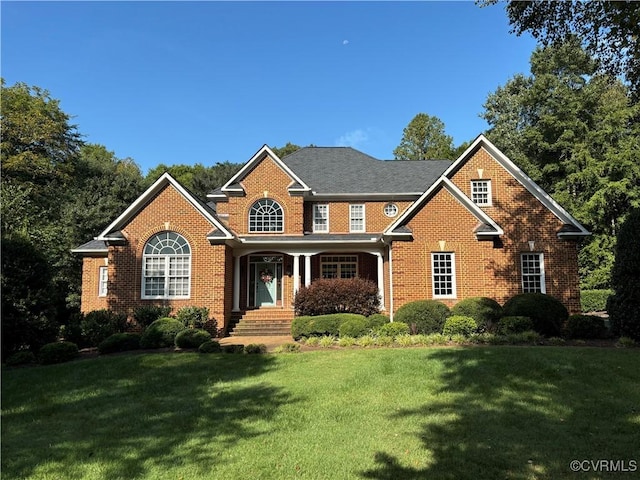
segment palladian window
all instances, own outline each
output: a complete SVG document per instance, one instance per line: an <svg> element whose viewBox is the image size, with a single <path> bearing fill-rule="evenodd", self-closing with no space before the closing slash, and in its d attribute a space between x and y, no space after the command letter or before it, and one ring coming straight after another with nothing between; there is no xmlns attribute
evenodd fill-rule
<svg viewBox="0 0 640 480"><path fill-rule="evenodd" d="M271 233L276 232L283 232L283 208L274 200L266 198L254 203L249 212L249 232L254 233L267 232Z"/></svg>
<svg viewBox="0 0 640 480"><path fill-rule="evenodd" d="M155 234L145 245L143 256L142 287L142 298L152 299L161 298L189 298L190 293L191 257L190 247L186 239L177 233L168 231Z"/></svg>

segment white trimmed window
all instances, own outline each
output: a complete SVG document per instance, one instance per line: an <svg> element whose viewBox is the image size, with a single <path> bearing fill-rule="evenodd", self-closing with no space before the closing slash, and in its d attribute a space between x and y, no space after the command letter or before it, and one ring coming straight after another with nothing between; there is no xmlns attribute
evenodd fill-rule
<svg viewBox="0 0 640 480"><path fill-rule="evenodd" d="M365 232L365 204L351 204L349 209L350 219L350 232Z"/></svg>
<svg viewBox="0 0 640 480"><path fill-rule="evenodd" d="M253 204L249 212L249 232L255 233L264 232L283 232L283 210L279 203L274 200L266 198L258 201Z"/></svg>
<svg viewBox="0 0 640 480"><path fill-rule="evenodd" d="M472 201L476 204L480 206L492 206L491 180L471 180L471 187Z"/></svg>
<svg viewBox="0 0 640 480"><path fill-rule="evenodd" d="M392 218L398 215L398 208L396 204L392 203L387 203L384 207L383 211L386 216Z"/></svg>
<svg viewBox="0 0 640 480"><path fill-rule="evenodd" d="M522 286L522 291L525 293L546 293L544 266L544 255L541 253L522 253L521 258Z"/></svg>
<svg viewBox="0 0 640 480"><path fill-rule="evenodd" d="M99 274L98 297L106 297L108 292L107 288L108 288L108 266L103 266L99 268Z"/></svg>
<svg viewBox="0 0 640 480"><path fill-rule="evenodd" d="M339 256L321 256L321 272L322 278L353 278L358 276L358 257L355 255L341 255Z"/></svg>
<svg viewBox="0 0 640 480"><path fill-rule="evenodd" d="M142 289L142 298L148 299L167 298L189 298L190 294L191 256L190 247L185 238L174 232L166 231L154 235L145 246L143 256Z"/></svg>
<svg viewBox="0 0 640 480"><path fill-rule="evenodd" d="M313 231L316 232L326 233L329 232L329 204L313 204Z"/></svg>
<svg viewBox="0 0 640 480"><path fill-rule="evenodd" d="M455 254L450 252L431 253L432 267L432 290L434 298L456 298L455 263Z"/></svg>

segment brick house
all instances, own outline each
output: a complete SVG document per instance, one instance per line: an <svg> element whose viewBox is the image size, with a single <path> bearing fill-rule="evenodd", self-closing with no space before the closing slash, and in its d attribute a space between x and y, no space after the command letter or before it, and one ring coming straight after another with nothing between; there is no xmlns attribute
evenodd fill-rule
<svg viewBox="0 0 640 480"><path fill-rule="evenodd" d="M295 291L317 279L360 276L377 282L384 311L391 316L403 303L433 297L451 306L465 297L488 296L501 303L520 292L543 292L559 298L573 313L579 311L578 266L578 242L590 233L482 135L455 161L381 161L348 147L307 147L280 159L265 145L224 186L208 195L208 203L196 198L167 173L162 176L97 237L73 251L83 256L82 311L106 308L130 314L141 305L167 305L176 310L184 306L207 306L222 329L239 320L292 319Z"/></svg>

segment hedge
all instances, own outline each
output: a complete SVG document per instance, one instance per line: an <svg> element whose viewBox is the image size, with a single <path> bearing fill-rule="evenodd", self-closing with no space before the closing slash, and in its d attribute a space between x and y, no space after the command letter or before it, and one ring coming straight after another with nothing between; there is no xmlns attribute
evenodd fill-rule
<svg viewBox="0 0 640 480"><path fill-rule="evenodd" d="M344 322L355 319L362 319L366 321L365 317L361 315L346 313L336 314L313 316L302 316L294 318L291 331L293 338L297 340L303 337L339 336L340 331L340 327Z"/></svg>
<svg viewBox="0 0 640 480"><path fill-rule="evenodd" d="M613 290L607 289L602 289L600 290L583 290L580 292L581 308L582 312L588 313L589 312L599 312L606 311L608 298L613 294Z"/></svg>

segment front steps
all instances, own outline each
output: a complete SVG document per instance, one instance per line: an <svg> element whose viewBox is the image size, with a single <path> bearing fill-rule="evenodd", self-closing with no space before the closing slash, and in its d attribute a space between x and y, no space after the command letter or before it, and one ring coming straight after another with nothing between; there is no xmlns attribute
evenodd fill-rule
<svg viewBox="0 0 640 480"><path fill-rule="evenodd" d="M287 336L291 335L291 326L294 316L294 311L277 308L263 308L255 310L250 310L232 318L232 327L228 335L235 337L248 336Z"/></svg>

